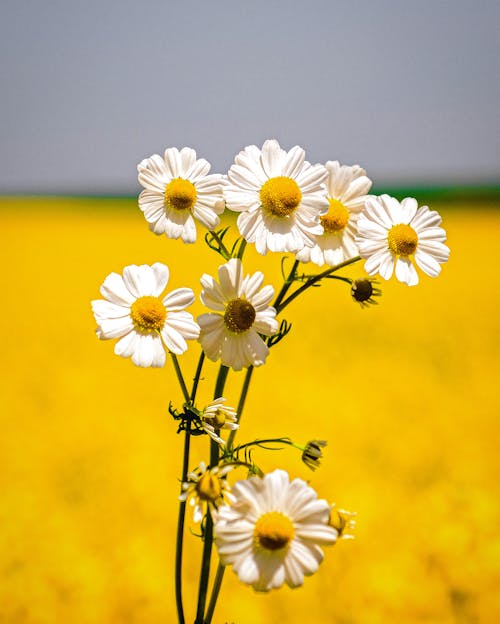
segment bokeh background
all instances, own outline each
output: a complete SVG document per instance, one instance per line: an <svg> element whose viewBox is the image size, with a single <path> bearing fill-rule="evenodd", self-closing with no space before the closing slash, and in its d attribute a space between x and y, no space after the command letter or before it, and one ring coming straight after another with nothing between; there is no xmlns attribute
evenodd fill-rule
<svg viewBox="0 0 500 624"><path fill-rule="evenodd" d="M137 205L136 162L169 146L192 146L223 173L242 146L276 136L287 149L300 143L313 162L335 159L364 166L379 192L414 196L442 213L452 255L438 280L423 277L418 288L384 282L380 305L363 310L351 301L346 285L328 282L285 310L293 330L255 374L242 424L241 440L287 434L300 442L315 437L330 440L321 469L312 474L292 451L255 454L264 470L280 466L309 481L324 497L358 513L356 539L330 548L319 572L300 589L257 595L228 572L214 623L256 624L285 620L292 622L493 624L500 621L500 577L498 419L499 294L496 261L500 200L498 2L480 2L282 2L75 2L22 0L2 7L0 25L1 112L0 177L2 327L0 474L0 623L153 624L175 621L172 569L181 445L166 406L182 400L171 369L143 370L113 355L111 344L96 341L90 304L105 276L130 264L164 262L171 267L171 285L197 287L201 272L215 273L219 259L201 243L190 246L151 235ZM195 596L200 554L199 541L187 533L186 603ZM261 257L248 249L247 271L264 270L268 282L280 287L280 256ZM210 400L216 365L207 365L199 403ZM195 344L180 361L187 378L193 373L198 354ZM227 399L236 404L243 374L229 377ZM194 444L192 466L206 456L206 442ZM363 276L361 264L345 274Z"/></svg>

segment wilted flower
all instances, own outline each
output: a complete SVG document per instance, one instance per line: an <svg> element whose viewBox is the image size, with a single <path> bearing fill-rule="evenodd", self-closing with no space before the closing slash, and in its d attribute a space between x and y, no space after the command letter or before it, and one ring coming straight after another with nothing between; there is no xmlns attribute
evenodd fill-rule
<svg viewBox="0 0 500 624"><path fill-rule="evenodd" d="M323 457L321 449L327 446L327 442L323 440L312 440L307 443L305 448L302 454L302 461L312 470L316 470L320 465L320 461Z"/></svg>
<svg viewBox="0 0 500 624"><path fill-rule="evenodd" d="M182 484L183 493L179 497L179 501L186 501L189 497L190 503L193 508L193 518L194 522L201 522L205 514L205 506L209 510L213 518L215 518L218 507L227 501L232 501L231 489L225 477L234 466L227 464L221 467L216 466L208 470L205 463L201 462L198 468L187 475L188 480Z"/></svg>
<svg viewBox="0 0 500 624"><path fill-rule="evenodd" d="M224 565L231 565L242 582L253 586L256 590L263 591L281 587L286 582L291 588L303 585L304 577L315 573L324 556L320 546L334 543L339 533L336 529L328 525L330 508L326 500L318 500L316 492L301 479L290 481L287 473L277 469L261 478L255 477L237 482L233 487L234 501L231 506L221 506L215 526L216 543L221 561Z"/></svg>
<svg viewBox="0 0 500 624"><path fill-rule="evenodd" d="M204 429L213 440L222 445L226 445L224 441L217 433L222 429L226 429L233 430L238 429L236 410L232 407L225 405L226 399L221 397L211 402L203 411L201 418Z"/></svg>
<svg viewBox="0 0 500 624"><path fill-rule="evenodd" d="M368 305L376 305L379 303L372 297L377 297L381 295L381 290L375 286L378 282L374 279L370 278L366 278L362 279L353 280L351 287L351 295L354 300L359 303L361 307L368 307Z"/></svg>
<svg viewBox="0 0 500 624"><path fill-rule="evenodd" d="M328 524L337 530L339 539L354 539L354 535L349 532L355 530L356 521L353 519L356 517L356 513L341 509L337 509L335 504L332 503Z"/></svg>

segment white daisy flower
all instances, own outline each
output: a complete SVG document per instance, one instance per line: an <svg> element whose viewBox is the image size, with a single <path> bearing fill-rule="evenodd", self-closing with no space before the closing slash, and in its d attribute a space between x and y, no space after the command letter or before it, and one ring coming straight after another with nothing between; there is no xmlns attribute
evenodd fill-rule
<svg viewBox="0 0 500 624"><path fill-rule="evenodd" d="M327 173L323 164L312 165L304 160L306 152L297 145L288 152L284 151L276 140L267 140L260 151L255 145L247 147L236 156L235 163L228 172L228 184L223 188L227 207L231 210L241 213L237 222L240 233L248 242L255 243L257 251L264 256L268 250L282 252L297 252L305 246L314 246L314 236L322 234L323 229L320 223L320 216L327 212L328 205L324 183Z"/></svg>
<svg viewBox="0 0 500 624"><path fill-rule="evenodd" d="M363 213L357 221L358 235L356 239L360 255L367 260L364 268L370 276L378 273L386 280L390 279L395 269L397 279L411 286L418 284L419 278L412 259L423 272L432 277L438 276L441 270L440 264L448 260L450 249L443 243L447 240L445 230L439 227L442 221L440 215L426 206L419 207L415 198L405 198L401 202L387 195L376 197L369 197Z"/></svg>
<svg viewBox="0 0 500 624"><path fill-rule="evenodd" d="M358 255L358 249L355 240L357 230L356 223L359 213L363 210L372 182L366 175L366 171L357 165L350 166L340 165L338 161L328 161L325 166L328 172L327 185L327 191L329 206L328 213L319 219L325 231L322 235L315 238L315 245L311 247L305 247L295 255L300 262L312 262L320 266L324 264L334 266L348 259Z"/></svg>
<svg viewBox="0 0 500 624"><path fill-rule="evenodd" d="M116 354L123 357L132 357L133 364L143 367L163 367L166 357L164 346L174 354L183 354L187 348L186 339L196 339L199 334L199 328L190 313L183 310L195 300L193 291L188 288L179 288L162 297L169 279L169 271L167 266L160 263L151 265L131 265L124 268L123 276L112 272L106 279L99 290L105 299L92 301L92 308L98 326L97 334L100 339L109 339L120 338L114 349Z"/></svg>
<svg viewBox="0 0 500 624"><path fill-rule="evenodd" d="M216 441L220 445L225 446L225 441L217 434L221 429L236 430L239 426L237 423L237 415L236 410L232 407L225 405L226 399L221 397L214 400L204 409L201 417L204 429L210 437Z"/></svg>
<svg viewBox="0 0 500 624"><path fill-rule="evenodd" d="M163 158L157 154L143 160L138 166L138 181L145 189L139 194L139 207L143 212L151 230L158 235L165 233L168 238L176 239L180 237L186 243L195 243L197 234L193 216L211 231L221 223L218 215L224 211L222 192L224 177L218 174L208 175L210 164L204 159L197 159L195 150L184 146L180 151L176 148L166 148Z"/></svg>
<svg viewBox="0 0 500 624"><path fill-rule="evenodd" d="M201 279L203 290L201 294L201 301L216 313L201 314L197 320L201 329L199 340L207 357L214 361L220 359L223 365L232 367L236 371L251 365L258 366L264 364L269 350L260 335L271 336L278 331L275 309L269 305L274 295L273 287L268 285L261 288L264 276L260 271L243 278L242 264L239 259L233 258L218 268L219 283L211 276L204 274Z"/></svg>
<svg viewBox="0 0 500 624"><path fill-rule="evenodd" d="M301 479L290 481L287 473L277 469L262 478L255 477L237 482L231 490L235 500L231 506L220 507L215 527L215 538L220 560L225 565L231 565L241 581L252 586L257 590L264 591L280 587L286 582L291 588L303 585L304 577L315 573L324 556L320 545L334 544L339 532L328 524L330 508L326 500L318 500L316 492Z"/></svg>
<svg viewBox="0 0 500 624"><path fill-rule="evenodd" d="M227 464L221 467L217 466L208 470L205 463L201 462L198 468L187 475L188 480L182 484L182 493L179 497L179 501L186 501L189 497L190 501L189 503L193 510L193 520L197 523L201 522L205 514L205 507L209 510L213 519L215 520L219 506L227 502L233 502L234 498L230 492L231 489L226 479L226 475L234 466Z"/></svg>

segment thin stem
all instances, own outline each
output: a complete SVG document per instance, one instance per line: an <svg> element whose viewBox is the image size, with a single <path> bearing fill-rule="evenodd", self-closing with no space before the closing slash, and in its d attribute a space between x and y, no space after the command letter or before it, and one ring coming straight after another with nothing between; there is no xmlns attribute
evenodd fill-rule
<svg viewBox="0 0 500 624"><path fill-rule="evenodd" d="M186 501L181 501L179 505L176 544L175 569L175 593L179 624L185 624L182 599L182 567L183 547L184 527L185 521ZM183 464L182 468L181 487L181 493L183 492L182 485L187 479L188 466L189 462L190 442L190 434L191 420L188 419L186 425L184 444Z"/></svg>
<svg viewBox="0 0 500 624"><path fill-rule="evenodd" d="M293 442L288 438L270 438L266 439L259 439L252 442L247 443L240 445L233 450L237 452L245 448L250 447L255 445L258 446L263 444L272 443L286 444L288 445L295 446Z"/></svg>
<svg viewBox="0 0 500 624"><path fill-rule="evenodd" d="M241 393L239 402L237 408L237 420L238 424L240 423L243 410L248 392L251 379L254 368L253 366L249 366L247 369ZM228 437L227 446L228 449L231 449L237 430L238 429L233 429L230 433Z"/></svg>
<svg viewBox="0 0 500 624"><path fill-rule="evenodd" d="M190 397L190 403L193 404L195 400L198 386L200 379L201 373L203 366L205 357L205 353L202 351L199 359L195 375L193 382L193 385Z"/></svg>
<svg viewBox="0 0 500 624"><path fill-rule="evenodd" d="M198 596L197 612L195 624L203 624L210 572L211 557L213 542L213 523L210 512L207 512L206 519L202 559ZM214 391L214 399L222 397L229 370L227 366L221 365L218 374ZM212 438L210 441L210 467L216 466L219 460L219 446Z"/></svg>
<svg viewBox="0 0 500 624"><path fill-rule="evenodd" d="M219 245L220 248L222 252L226 259L229 259L231 256L230 252L227 249L223 241L219 236L215 230L213 230L209 232L211 235Z"/></svg>
<svg viewBox="0 0 500 624"><path fill-rule="evenodd" d="M182 593L182 569L183 547L184 529L185 521L186 501L181 501L179 505L176 542L175 569L175 592L176 602L179 624L184 624L185 620L183 608ZM187 394L187 389L176 356L171 354L176 372L183 391L184 397L187 401L193 405L205 357L202 350L198 363L194 379L190 398ZM182 471L181 480L181 494L183 493L182 484L186 482L189 465L190 444L191 430L191 420L187 418L185 433Z"/></svg>
<svg viewBox="0 0 500 624"><path fill-rule="evenodd" d="M225 572L225 567L219 562L217 569L210 600L205 619L203 624L210 624L213 615ZM247 369L237 409L238 424L240 422L254 368L253 366L247 367ZM232 430L228 438L227 444L227 448L231 449L237 430Z"/></svg>
<svg viewBox="0 0 500 624"><path fill-rule="evenodd" d="M279 313L290 303L303 292L310 287L324 278L327 277L336 271L352 264L360 260L360 256L356 256L324 271L311 278L304 284L283 301L276 305L275 305L277 313Z"/></svg>
<svg viewBox="0 0 500 624"><path fill-rule="evenodd" d="M291 270L288 276L284 281L283 285L280 291L277 296L273 306L277 311L281 302L285 296L294 280L296 270L299 264L299 261L295 260Z"/></svg>
<svg viewBox="0 0 500 624"><path fill-rule="evenodd" d="M329 279L335 279L341 281L342 281L351 285L353 281L352 279L347 277L334 275L333 274L326 277Z"/></svg>
<svg viewBox="0 0 500 624"><path fill-rule="evenodd" d="M247 241L243 238L240 244L237 255L237 258L241 260L243 256L247 243Z"/></svg>
<svg viewBox="0 0 500 624"><path fill-rule="evenodd" d="M204 624L210 624L212 619L218 597L221 588L225 570L225 566L224 566L219 562L217 569L212 591L211 597L204 621Z"/></svg>
<svg viewBox="0 0 500 624"><path fill-rule="evenodd" d="M183 377L177 358L175 354L171 352L169 352L171 356L176 374L181 387L182 392L186 403L190 403L190 397Z"/></svg>
<svg viewBox="0 0 500 624"><path fill-rule="evenodd" d="M214 391L214 399L221 398L223 395L225 385L227 377L229 371L229 367L222 365L221 364L218 374Z"/></svg>

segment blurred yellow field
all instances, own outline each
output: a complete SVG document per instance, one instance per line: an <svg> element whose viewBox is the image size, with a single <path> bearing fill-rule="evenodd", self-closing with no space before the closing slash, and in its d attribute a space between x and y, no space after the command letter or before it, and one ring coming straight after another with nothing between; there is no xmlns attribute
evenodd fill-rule
<svg viewBox="0 0 500 624"><path fill-rule="evenodd" d="M214 623L256 624L280 621L351 624L422 623L494 623L500 621L500 525L498 431L499 290L495 251L500 223L500 211L484 206L433 207L441 210L452 254L439 279L422 278L420 286L413 288L394 282L384 284L379 306L363 310L350 299L347 284L332 282L311 290L285 311L285 318L293 323L292 333L271 352L267 365L255 371L239 439L287 435L301 443L316 437L330 440L321 469L312 474L292 450L254 455L265 471L284 466L293 475L308 479L320 495L358 513L356 539L330 548L319 571L298 590L283 589L267 595L255 594L228 570ZM132 200L1 199L0 204L4 233L2 287L3 336L0 537L0 623L153 624L175 621L173 557L182 444L167 410L169 402L183 403L171 368L142 370L113 354L112 343L96 340L90 305L106 275L129 264L164 262L171 268L171 287L190 286L199 294L199 275L215 272L220 259L201 242L193 247L152 235ZM186 534L185 600L195 599L200 557L200 541ZM279 256L262 257L248 250L247 270L262 269L276 288L281 285ZM211 398L216 364L208 364L199 392L200 405ZM187 378L193 374L199 351L195 343L179 361ZM236 403L244 373L232 373L225 392L230 404ZM206 438L195 442L191 467L207 456ZM364 275L360 264L347 274ZM203 311L198 301L192 313Z"/></svg>

